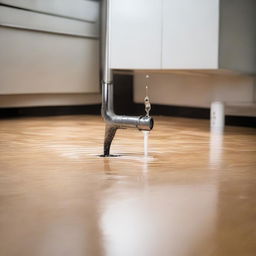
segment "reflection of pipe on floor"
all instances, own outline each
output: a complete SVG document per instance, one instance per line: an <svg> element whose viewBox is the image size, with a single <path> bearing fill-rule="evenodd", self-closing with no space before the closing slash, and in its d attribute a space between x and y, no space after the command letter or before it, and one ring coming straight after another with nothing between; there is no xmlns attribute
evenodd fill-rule
<svg viewBox="0 0 256 256"><path fill-rule="evenodd" d="M110 147L113 139L115 135L117 129L122 128L136 128L139 130L144 130L148 131L152 129L154 123L152 117L146 116L131 116L115 115L113 107L113 92L112 71L110 67L109 60L109 40L110 36L109 31L109 0L103 0L102 3L102 50L103 48L102 55L103 59L102 63L103 69L102 95L102 115L106 123L105 133L104 148L104 152L103 156L110 156Z"/></svg>

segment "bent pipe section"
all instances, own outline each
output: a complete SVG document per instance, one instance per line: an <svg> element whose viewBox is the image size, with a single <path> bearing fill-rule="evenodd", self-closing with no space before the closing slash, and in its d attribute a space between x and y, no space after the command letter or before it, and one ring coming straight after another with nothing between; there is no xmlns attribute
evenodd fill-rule
<svg viewBox="0 0 256 256"><path fill-rule="evenodd" d="M148 116L135 116L115 115L113 108L113 84L109 83L103 82L102 87L102 107L101 112L104 119L106 123L105 133L104 146L104 156L110 156L110 147L114 137L117 129L122 128L136 128L139 130L149 131L153 128L154 124L153 118Z"/></svg>

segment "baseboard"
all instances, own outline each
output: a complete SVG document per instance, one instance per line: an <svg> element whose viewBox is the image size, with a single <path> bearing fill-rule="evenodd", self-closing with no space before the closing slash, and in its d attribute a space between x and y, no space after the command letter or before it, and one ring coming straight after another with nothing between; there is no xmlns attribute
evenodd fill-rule
<svg viewBox="0 0 256 256"><path fill-rule="evenodd" d="M161 115L165 116L182 117L188 118L205 119L210 119L210 109L208 108L193 107L175 106L165 105L153 104L150 114L153 115ZM256 128L256 117L246 116L236 116L226 115L225 118L225 123L226 125L235 126L252 127ZM144 113L144 104L137 104L139 103L135 104L136 114L140 115Z"/></svg>
<svg viewBox="0 0 256 256"><path fill-rule="evenodd" d="M95 104L93 105L84 105L62 106L27 107L9 108L0 108L0 118L5 118L27 116L45 116L68 115L76 115L80 114L83 115L88 114L100 115L101 104ZM133 75L114 75L114 106L116 114L129 115L142 115L145 113L144 108L144 104L133 103ZM157 115L192 118L203 119L210 119L210 109L208 108L193 107L175 106L167 105L153 104L150 114L153 115ZM225 118L226 125L252 127L256 127L256 117L246 116L235 116L227 115Z"/></svg>
<svg viewBox="0 0 256 256"><path fill-rule="evenodd" d="M204 119L209 119L210 117L210 111L208 108L192 107L175 106L171 105L167 105L153 104L150 113L152 115L162 115L166 116L183 117L191 118ZM145 112L144 108L144 104L140 104L136 103L135 105L136 113L138 114L142 114Z"/></svg>
<svg viewBox="0 0 256 256"><path fill-rule="evenodd" d="M0 108L0 118L26 117L43 116L73 115L100 115L101 104L96 104L94 105L88 105L66 106L58 106L36 107L9 108ZM202 119L210 119L210 109L206 108L187 107L177 106L162 105L154 104L150 113L152 116L156 116L160 115L165 116L180 117ZM252 127L256 128L256 117L242 116L234 116L227 115L225 118L225 125L237 126ZM130 105L126 105L126 109L123 114L140 115L144 114L144 104L135 104ZM122 114L119 110L118 114ZM131 109L133 111L131 114Z"/></svg>
<svg viewBox="0 0 256 256"><path fill-rule="evenodd" d="M225 124L227 125L234 126L238 126L249 127L256 128L256 117L242 116L232 116L228 115L226 116L225 117Z"/></svg>
<svg viewBox="0 0 256 256"><path fill-rule="evenodd" d="M48 116L69 115L89 114L98 115L100 114L101 105L99 104L95 104L93 105L86 105L64 106L55 106L33 107L29 107L7 108L0 108L0 118L25 117L24 116Z"/></svg>

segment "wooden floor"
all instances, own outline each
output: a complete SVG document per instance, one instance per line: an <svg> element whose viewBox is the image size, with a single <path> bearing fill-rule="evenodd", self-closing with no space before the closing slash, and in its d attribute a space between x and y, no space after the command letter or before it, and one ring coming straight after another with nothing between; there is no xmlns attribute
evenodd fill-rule
<svg viewBox="0 0 256 256"><path fill-rule="evenodd" d="M100 255L119 256L250 256L256 256L256 130L251 128L227 127L223 136L209 133L209 121L161 117L156 118L154 130L150 134L150 146L148 159L143 158L143 134L136 130L118 130L111 152L122 156L113 158L100 158L105 125L99 116L66 116L58 117L8 119L0 121L0 256L96 256Z"/></svg>

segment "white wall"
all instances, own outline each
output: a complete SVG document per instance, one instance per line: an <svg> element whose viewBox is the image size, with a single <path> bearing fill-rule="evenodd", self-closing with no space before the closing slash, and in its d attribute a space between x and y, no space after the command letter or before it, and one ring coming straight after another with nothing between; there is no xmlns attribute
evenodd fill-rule
<svg viewBox="0 0 256 256"><path fill-rule="evenodd" d="M194 73L186 71L177 73L149 73L150 75L149 91L150 101L154 104L173 105L195 107L204 107L209 108L212 101L217 100L223 101L228 105L245 106L249 106L248 115L256 115L256 110L254 102L254 77L234 74L220 74ZM134 79L134 101L138 103L142 103L145 96L145 73L136 73ZM239 110L237 113L231 109L229 111L233 114L239 114ZM242 111L245 116L247 111Z"/></svg>
<svg viewBox="0 0 256 256"><path fill-rule="evenodd" d="M256 26L255 28L256 20L256 0L220 0L220 32L219 40L220 38L219 60L219 64L221 69L228 69L255 74L256 72Z"/></svg>

